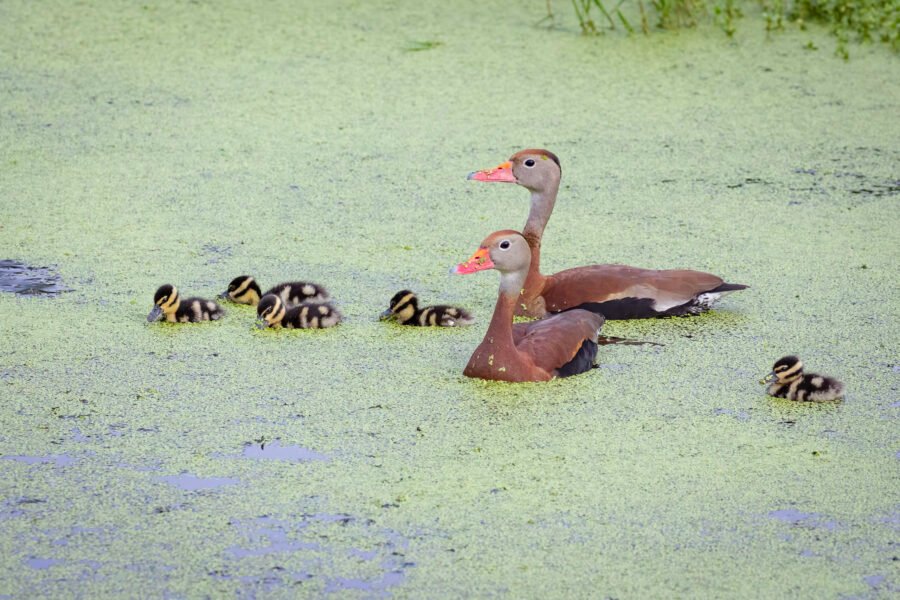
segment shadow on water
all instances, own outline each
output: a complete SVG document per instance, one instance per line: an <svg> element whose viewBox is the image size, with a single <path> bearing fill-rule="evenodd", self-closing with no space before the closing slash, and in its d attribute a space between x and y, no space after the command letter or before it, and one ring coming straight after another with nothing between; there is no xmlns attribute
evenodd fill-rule
<svg viewBox="0 0 900 600"><path fill-rule="evenodd" d="M14 293L20 295L54 295L71 290L62 285L60 277L52 273L46 267L33 267L19 261L4 259L0 261L0 291Z"/></svg>

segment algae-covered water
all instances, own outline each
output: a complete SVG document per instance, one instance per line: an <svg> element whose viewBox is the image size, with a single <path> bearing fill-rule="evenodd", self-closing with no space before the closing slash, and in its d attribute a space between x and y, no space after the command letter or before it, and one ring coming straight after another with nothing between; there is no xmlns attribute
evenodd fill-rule
<svg viewBox="0 0 900 600"><path fill-rule="evenodd" d="M0 258L56 274L67 291L55 296L0 293L0 597L412 597L890 597L900 589L900 367L898 363L900 226L900 61L883 48L859 45L848 63L832 57L833 40L819 30L766 36L758 22L743 22L734 42L714 29L643 36L581 38L573 21L551 30L536 28L544 2L268 2L264 4L185 2L6 2L0 8ZM489 231L524 225L528 194L518 187L466 182L467 172L494 166L520 148L549 147L562 158L564 183L544 240L544 271L597 262L703 269L751 286L700 318L608 323L603 332L664 346L601 346L599 370L543 385L490 384L461 377L462 368L484 332L496 295L497 273L450 278L447 268L470 255ZM173 283L185 293L212 297L243 272L268 285L287 279L313 280L328 287L346 318L337 329L315 332L254 331L252 307L229 306L221 322L179 326L145 323L157 285ZM849 389L844 402L805 406L766 397L758 381L780 355L798 353L811 369L841 378ZM458 303L476 313L477 325L459 330L405 328L376 321L392 294L408 286L428 302Z"/></svg>

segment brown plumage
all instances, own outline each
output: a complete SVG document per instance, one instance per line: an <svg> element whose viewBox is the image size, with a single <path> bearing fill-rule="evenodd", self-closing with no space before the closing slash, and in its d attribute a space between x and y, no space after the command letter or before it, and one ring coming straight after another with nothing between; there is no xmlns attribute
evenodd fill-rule
<svg viewBox="0 0 900 600"><path fill-rule="evenodd" d="M461 308L447 305L436 305L419 308L417 296L411 290L402 290L394 295L389 302L389 308L380 315L381 320L392 319L403 325L422 326L439 326L443 327L466 326L474 323L474 318L465 310Z"/></svg>
<svg viewBox="0 0 900 600"><path fill-rule="evenodd" d="M340 323L342 317L339 311L330 303L312 302L305 302L288 309L280 297L274 294L267 294L262 297L257 307L258 318L256 323L259 328L277 328L282 327L290 329L316 329L332 327Z"/></svg>
<svg viewBox="0 0 900 600"><path fill-rule="evenodd" d="M226 298L237 303L256 306L264 295L272 294L277 296L289 307L297 306L303 302L324 302L330 300L330 296L325 288L315 283L298 281L280 283L274 286L263 294L259 285L251 275L241 275L231 281L226 291L219 295L220 298Z"/></svg>
<svg viewBox="0 0 900 600"><path fill-rule="evenodd" d="M774 363L773 369L762 382L768 384L766 392L771 396L798 401L831 401L843 397L844 387L841 382L833 378L813 373L804 373L802 360L795 356L785 356Z"/></svg>
<svg viewBox="0 0 900 600"><path fill-rule="evenodd" d="M523 233L531 249L531 263L521 299L516 305L516 314L522 316L542 316L548 312L559 312L579 307L603 314L607 319L625 319L698 314L709 309L724 294L748 287L741 284L731 284L712 274L690 270L658 270L606 264L574 268L548 276L540 274L540 249L543 232L554 208L561 177L559 157L546 149L527 149L514 154L509 160L496 168L470 173L469 180L515 183L531 191L531 207Z"/></svg>
<svg viewBox="0 0 900 600"><path fill-rule="evenodd" d="M176 323L197 322L217 320L224 315L223 309L213 301L195 297L182 298L176 288L168 283L159 287L154 296L154 306L147 318L150 323L164 318L169 322Z"/></svg>
<svg viewBox="0 0 900 600"><path fill-rule="evenodd" d="M513 324L515 306L519 300L530 262L530 250L527 242L520 233L509 230L495 232L487 237L473 256L455 267L454 273L465 274L487 269L497 269L501 275L500 292L490 324L483 340L473 353L464 371L464 375L477 378L513 382L541 381L583 373L593 367L597 352L598 333L604 321L604 316L586 310L576 309L531 322Z"/></svg>

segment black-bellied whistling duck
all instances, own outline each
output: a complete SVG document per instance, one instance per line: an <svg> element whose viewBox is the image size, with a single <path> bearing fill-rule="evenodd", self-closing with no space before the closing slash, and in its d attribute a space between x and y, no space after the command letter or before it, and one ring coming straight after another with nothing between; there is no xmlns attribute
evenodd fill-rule
<svg viewBox="0 0 900 600"><path fill-rule="evenodd" d="M257 307L257 327L262 329L283 327L290 329L319 329L332 327L340 323L342 317L339 311L330 303L312 302L305 302L288 309L280 297L274 294L266 294L261 299Z"/></svg>
<svg viewBox="0 0 900 600"><path fill-rule="evenodd" d="M459 274L466 274L488 269L500 270L500 292L490 324L483 340L473 353L464 371L464 375L476 378L514 382L543 381L582 373L593 367L597 352L598 333L605 319L602 315L581 309L576 309L530 322L513 324L515 306L519 303L531 260L531 253L526 239L516 231L504 230L493 233L484 240L478 250L466 261L456 266L452 272Z"/></svg>
<svg viewBox="0 0 900 600"><path fill-rule="evenodd" d="M803 364L797 356L785 356L775 362L772 372L768 374L761 383L768 383L767 392L770 396L799 401L830 401L838 399L843 395L844 387L841 382L833 378L812 373L803 373Z"/></svg>
<svg viewBox="0 0 900 600"><path fill-rule="evenodd" d="M467 178L480 181L517 183L531 192L530 212L522 233L531 248L531 265L520 302L516 306L516 315L541 317L548 312L558 312L578 307L601 313L608 319L626 319L697 314L709 309L725 293L745 289L746 285L726 283L719 277L708 273L690 270L657 270L610 264L594 265L565 270L549 276L540 274L540 252L542 235L554 207L561 178L560 161L556 155L544 149L527 149L516 153L507 161L495 168L471 173Z"/></svg>
<svg viewBox="0 0 900 600"><path fill-rule="evenodd" d="M217 320L224 315L223 309L216 303L210 300L194 297L182 299L177 289L169 283L159 287L154 296L154 306L147 318L148 322L153 322L165 317L166 321L174 323L197 322L213 320Z"/></svg>
<svg viewBox="0 0 900 600"><path fill-rule="evenodd" d="M381 320L395 319L399 324L417 326L431 326L450 327L467 326L474 323L474 319L469 312L461 308L447 305L436 305L419 308L417 296L411 290L402 290L394 295L389 302L389 308L380 315Z"/></svg>
<svg viewBox="0 0 900 600"><path fill-rule="evenodd" d="M239 304L257 305L264 295L273 294L279 297L287 306L295 306L307 301L316 302L324 302L330 299L328 292L323 287L313 283L296 281L277 284L263 294L260 287L253 277L248 275L241 275L231 281L226 291L219 295L220 298L227 298Z"/></svg>

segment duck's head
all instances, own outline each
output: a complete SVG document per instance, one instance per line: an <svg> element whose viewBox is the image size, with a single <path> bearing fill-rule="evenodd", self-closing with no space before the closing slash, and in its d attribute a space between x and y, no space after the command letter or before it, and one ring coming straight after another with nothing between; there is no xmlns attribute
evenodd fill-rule
<svg viewBox="0 0 900 600"><path fill-rule="evenodd" d="M389 303L389 308L380 314L380 320L394 319L404 323L413 318L418 308L416 295L411 290L403 290L394 294Z"/></svg>
<svg viewBox="0 0 900 600"><path fill-rule="evenodd" d="M526 240L519 232L512 230L502 230L493 233L483 240L478 250L466 261L457 265L450 272L454 274L468 274L484 270L494 269L501 272L501 290L518 295L524 282L525 275L530 265L531 257L531 250Z"/></svg>
<svg viewBox="0 0 900 600"><path fill-rule="evenodd" d="M273 294L267 294L261 298L257 307L257 327L261 329L280 324L286 312L286 309L281 299L277 296Z"/></svg>
<svg viewBox="0 0 900 600"><path fill-rule="evenodd" d="M259 303L261 294L261 289L253 277L248 275L241 275L232 280L229 284L227 290L219 295L220 298L227 298L234 302L244 304L255 305Z"/></svg>
<svg viewBox="0 0 900 600"><path fill-rule="evenodd" d="M769 383L776 381L780 384L790 383L803 376L803 362L796 356L791 355L783 357L776 361L771 372L762 380L762 383Z"/></svg>
<svg viewBox="0 0 900 600"><path fill-rule="evenodd" d="M164 315L176 311L180 303L180 299L177 289L168 283L159 287L154 296L154 306L147 318L148 322L153 322L159 320Z"/></svg>
<svg viewBox="0 0 900 600"><path fill-rule="evenodd" d="M544 149L526 149L516 153L508 160L495 168L472 172L466 178L473 180L491 182L502 182L515 183L535 192L554 191L558 188L561 177L561 167L559 159L554 153Z"/></svg>

